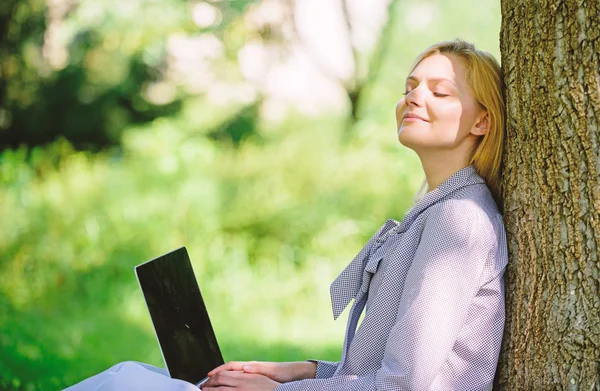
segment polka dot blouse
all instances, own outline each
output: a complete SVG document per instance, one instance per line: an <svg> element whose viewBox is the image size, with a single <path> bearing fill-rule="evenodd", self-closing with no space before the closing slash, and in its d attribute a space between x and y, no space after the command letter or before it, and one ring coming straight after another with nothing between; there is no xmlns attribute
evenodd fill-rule
<svg viewBox="0 0 600 391"><path fill-rule="evenodd" d="M400 222L389 219L375 234L330 287L334 319L353 301L347 327L342 355L339 362L317 361L316 378L286 383L279 386L275 391L360 390L490 390L497 364L504 326L504 288L503 275L507 262L506 238L501 215L484 181L471 165L460 170L435 189L424 195ZM358 321L364 310L364 318L358 327Z"/></svg>

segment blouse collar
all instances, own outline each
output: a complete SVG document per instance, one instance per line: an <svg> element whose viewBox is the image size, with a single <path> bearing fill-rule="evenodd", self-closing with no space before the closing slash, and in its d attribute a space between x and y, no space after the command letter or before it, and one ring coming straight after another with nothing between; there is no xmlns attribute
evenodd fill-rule
<svg viewBox="0 0 600 391"><path fill-rule="evenodd" d="M360 253L354 259L340 274L331 285L330 290L334 320L338 317L351 300L356 297L365 279L361 276L366 271L365 259L370 256L371 252L380 250L384 242L393 234L406 231L419 214L430 206L447 197L453 193L467 186L484 183L484 179L479 176L473 166L467 166L454 174L436 188L424 195L410 210L401 222L389 218L378 231L373 247L368 253ZM374 254L374 259L380 258ZM367 291L363 289L363 294Z"/></svg>

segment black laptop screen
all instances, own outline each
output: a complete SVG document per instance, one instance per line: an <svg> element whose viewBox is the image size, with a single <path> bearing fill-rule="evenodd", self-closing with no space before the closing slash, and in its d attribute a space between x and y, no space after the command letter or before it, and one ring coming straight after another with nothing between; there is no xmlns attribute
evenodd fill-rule
<svg viewBox="0 0 600 391"><path fill-rule="evenodd" d="M163 356L171 377L184 380L196 384L206 377L207 372L223 363L223 359L186 250L184 247L136 267L136 273L146 301Z"/></svg>

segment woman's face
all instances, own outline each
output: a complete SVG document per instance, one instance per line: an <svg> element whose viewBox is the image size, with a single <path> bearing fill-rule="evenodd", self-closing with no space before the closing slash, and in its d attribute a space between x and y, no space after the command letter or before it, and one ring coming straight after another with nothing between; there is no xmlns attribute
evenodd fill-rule
<svg viewBox="0 0 600 391"><path fill-rule="evenodd" d="M396 105L396 118L398 129L398 139L404 145L418 152L430 150L451 150L458 149L466 143L474 145L478 137L484 134L487 128L487 119L485 113L475 99L466 79L466 68L461 58L451 54L435 54L422 60L408 77L406 81L406 94Z"/></svg>

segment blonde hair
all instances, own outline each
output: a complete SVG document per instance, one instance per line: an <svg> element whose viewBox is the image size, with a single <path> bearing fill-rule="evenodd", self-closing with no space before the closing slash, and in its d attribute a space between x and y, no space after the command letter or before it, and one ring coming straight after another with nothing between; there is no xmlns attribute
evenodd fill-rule
<svg viewBox="0 0 600 391"><path fill-rule="evenodd" d="M474 167L480 176L484 178L497 204L501 207L502 203L501 192L501 176L502 160L505 132L505 120L506 112L504 100L504 88L501 68L498 62L490 53L476 49L473 44L460 39L452 41L445 41L432 45L418 56L411 67L410 74L423 59L436 54L454 54L465 61L467 72L467 82L473 92L475 99L488 115L488 131L480 139L473 151L470 162Z"/></svg>

